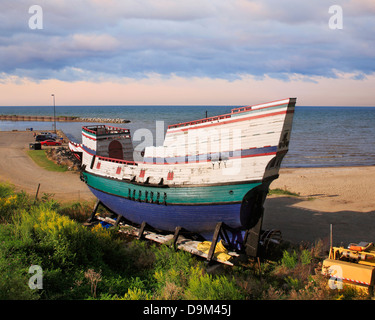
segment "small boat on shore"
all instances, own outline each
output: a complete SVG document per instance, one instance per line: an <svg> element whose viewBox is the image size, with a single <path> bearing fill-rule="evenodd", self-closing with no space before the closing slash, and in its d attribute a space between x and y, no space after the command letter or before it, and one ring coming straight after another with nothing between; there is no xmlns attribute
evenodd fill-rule
<svg viewBox="0 0 375 320"><path fill-rule="evenodd" d="M218 222L222 222L231 228L234 237L241 238L241 232L253 228L263 215L263 204L266 198L270 183L277 178L281 162L288 150L296 99L290 98L282 100L232 109L230 113L168 126L163 145L146 147L142 159L134 162L132 139L128 129L102 125L86 126L82 127L82 144L69 142L70 149L81 161L81 179L86 183L93 194L110 210L136 224L146 223L156 229L173 232L178 227L197 233L206 238L213 233Z"/></svg>

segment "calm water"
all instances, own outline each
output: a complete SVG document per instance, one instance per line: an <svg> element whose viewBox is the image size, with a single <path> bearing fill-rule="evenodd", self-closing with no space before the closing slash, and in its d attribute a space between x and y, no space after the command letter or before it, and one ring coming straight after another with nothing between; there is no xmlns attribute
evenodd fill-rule
<svg viewBox="0 0 375 320"><path fill-rule="evenodd" d="M303 107L297 106L295 114L289 151L283 162L282 167L341 166L375 165L375 107ZM235 106L226 107L222 106L56 106L56 115L87 117L118 118L127 119L132 123L114 125L131 129L134 140L136 131L142 136L140 129L145 128L152 132L155 144L162 144L163 135L168 125L197 119L204 118L207 110L209 116L227 113ZM53 107L0 107L0 114L39 115L53 115ZM0 121L0 130L4 131L18 129L33 128L43 130L52 130L53 122L28 122ZM81 128L84 123L63 123L57 122L57 128L63 130L70 139L80 142L81 138ZM141 142L140 138L133 142L135 146Z"/></svg>

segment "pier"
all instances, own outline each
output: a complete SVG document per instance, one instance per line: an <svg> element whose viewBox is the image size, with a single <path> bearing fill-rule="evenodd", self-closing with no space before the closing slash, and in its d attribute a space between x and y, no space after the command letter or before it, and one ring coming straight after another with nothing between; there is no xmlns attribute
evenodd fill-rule
<svg viewBox="0 0 375 320"><path fill-rule="evenodd" d="M56 116L58 117L51 116L47 116L25 115L0 115L0 120L7 121L38 121L51 122L55 121L60 122L85 122L108 123L129 123L131 120L116 118L109 118L87 117L64 116Z"/></svg>

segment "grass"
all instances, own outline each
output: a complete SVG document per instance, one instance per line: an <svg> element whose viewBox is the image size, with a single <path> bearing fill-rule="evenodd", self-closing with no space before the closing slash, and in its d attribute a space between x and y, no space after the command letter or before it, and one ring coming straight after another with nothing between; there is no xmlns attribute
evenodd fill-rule
<svg viewBox="0 0 375 320"><path fill-rule="evenodd" d="M285 189L275 188L277 189L270 189L269 191L269 195L282 195L287 196L300 197L300 195L299 193L295 193Z"/></svg>
<svg viewBox="0 0 375 320"><path fill-rule="evenodd" d="M13 186L0 184L0 300L151 300L298 300L365 299L371 299L351 289L333 290L329 289L327 280L318 272L314 271L322 260L323 245L319 242L310 247L304 246L293 246L285 244L277 250L281 253L273 260L263 260L260 269L256 262L248 258L243 260L241 264L234 267L222 266L214 272L209 270L203 261L184 251L176 251L170 247L130 238L118 233L116 228L105 229L99 224L89 228L80 223L86 211L88 216L91 210L86 209L86 204L72 203L69 207L46 197L35 202L27 194L15 192ZM31 277L29 270L31 265L41 266L43 273L42 289L31 289L28 284ZM78 217L79 221L71 217Z"/></svg>
<svg viewBox="0 0 375 320"><path fill-rule="evenodd" d="M28 150L27 153L34 162L39 166L46 170L51 171L60 172L64 172L68 170L69 169L65 166L61 166L56 164L52 161L48 159L46 154L46 150Z"/></svg>

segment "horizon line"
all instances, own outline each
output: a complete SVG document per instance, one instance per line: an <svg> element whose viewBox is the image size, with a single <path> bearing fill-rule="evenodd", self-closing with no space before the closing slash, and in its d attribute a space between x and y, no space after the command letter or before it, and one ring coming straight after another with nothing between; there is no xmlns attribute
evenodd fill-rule
<svg viewBox="0 0 375 320"><path fill-rule="evenodd" d="M235 104L231 105L227 104L223 105L219 104L206 104L208 105L200 104L142 104L138 105L132 104L112 104L104 105L100 104L96 105L91 104L83 105L72 105L56 105L56 107L159 107L163 106L168 107L168 106L185 107L225 107L234 107L253 106L250 104L239 105ZM371 108L375 107L375 105L297 105L297 103L295 107L367 107ZM0 108L5 107L3 108L10 107L53 107L53 105L0 105Z"/></svg>

